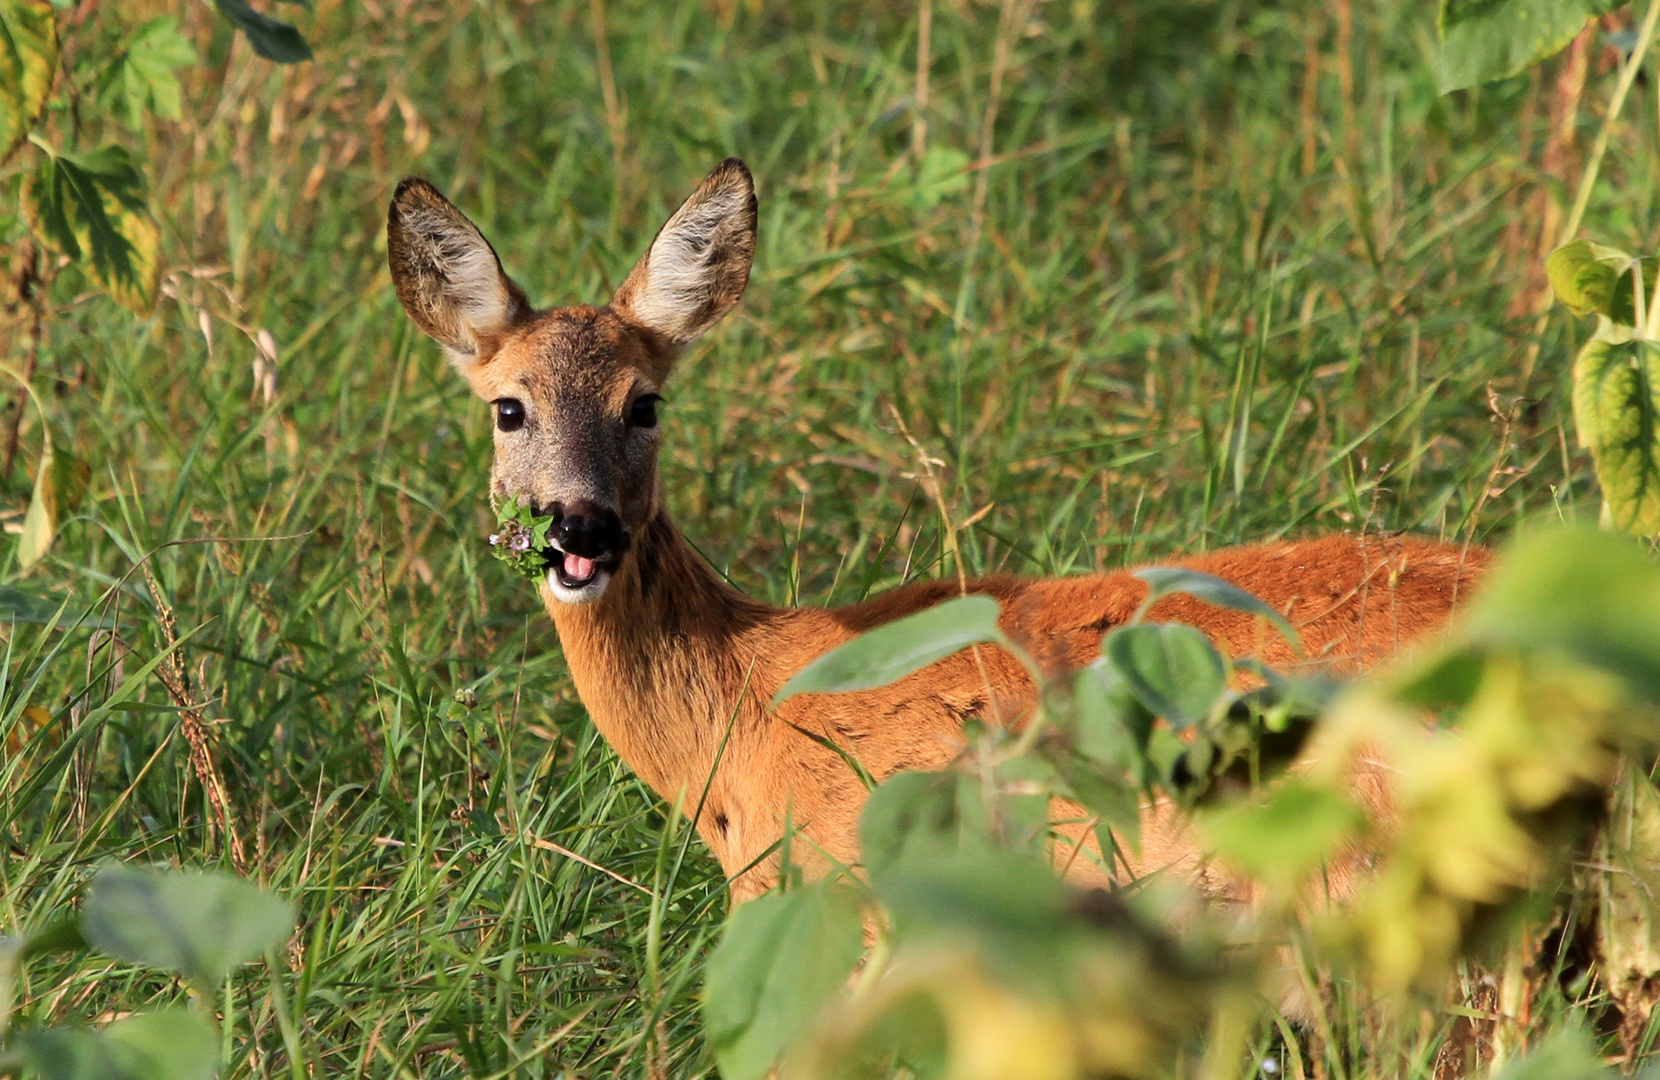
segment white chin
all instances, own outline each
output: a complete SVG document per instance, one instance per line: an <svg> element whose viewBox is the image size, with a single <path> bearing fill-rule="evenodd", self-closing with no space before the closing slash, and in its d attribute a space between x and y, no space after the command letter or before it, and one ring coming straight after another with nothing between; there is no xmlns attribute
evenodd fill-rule
<svg viewBox="0 0 1660 1080"><path fill-rule="evenodd" d="M569 587L561 583L556 570L550 568L546 574L546 581L550 592L554 599L563 603L577 605L591 603L598 600L604 593L611 577L610 571L603 569L598 570L594 577L584 585L576 588Z"/></svg>

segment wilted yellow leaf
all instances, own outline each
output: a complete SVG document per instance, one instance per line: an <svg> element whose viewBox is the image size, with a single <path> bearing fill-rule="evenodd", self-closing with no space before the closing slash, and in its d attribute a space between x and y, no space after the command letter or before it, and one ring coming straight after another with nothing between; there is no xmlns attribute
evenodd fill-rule
<svg viewBox="0 0 1660 1080"><path fill-rule="evenodd" d="M24 519L19 549L19 564L22 569L30 569L44 557L54 540L62 517L73 512L85 493L90 477L90 468L85 461L68 452L54 448L49 438L45 443L29 507Z"/></svg>
<svg viewBox="0 0 1660 1080"><path fill-rule="evenodd" d="M30 129L40 114L50 91L58 59L58 41L55 14L49 0L0 0L0 156L7 155L26 138Z"/></svg>

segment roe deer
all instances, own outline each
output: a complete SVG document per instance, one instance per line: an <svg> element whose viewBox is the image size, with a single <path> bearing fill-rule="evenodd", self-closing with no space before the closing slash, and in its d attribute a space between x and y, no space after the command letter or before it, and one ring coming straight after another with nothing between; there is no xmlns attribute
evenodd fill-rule
<svg viewBox="0 0 1660 1080"><path fill-rule="evenodd" d="M491 501L522 499L557 519L549 535L556 546L541 589L582 702L614 750L661 797L694 805L709 781L696 829L721 862L738 901L763 893L777 879L776 855L758 861L791 821L810 872L857 860L856 823L867 792L846 761L796 728L819 734L852 754L878 781L900 770L939 768L952 759L966 717L1007 717L1018 727L1034 705L1034 685L1014 657L992 646L946 658L882 690L792 698L774 715L766 705L781 685L813 659L862 632L956 595L956 583L917 583L838 610L773 607L740 594L698 556L670 519L657 470L659 397L681 350L733 309L746 288L756 241L756 199L747 167L732 158L718 165L670 219L607 304L534 311L480 231L432 186L414 177L401 182L389 209L389 262L398 297L412 320L438 343L495 417ZM1296 623L1309 654L1326 664L1360 667L1441 626L1486 567L1486 553L1416 539L1331 537L1233 548L1179 562L1244 587ZM1081 666L1096 656L1105 631L1130 619L1147 587L1128 572L1057 579L989 577L966 586L1001 601L1003 630L1050 664ZM1186 621L1238 656L1261 644L1255 618L1176 596L1159 602L1152 615ZM1147 808L1139 871L1164 865L1200 868L1168 806ZM1270 664L1292 661L1290 647L1274 637L1259 652Z"/></svg>

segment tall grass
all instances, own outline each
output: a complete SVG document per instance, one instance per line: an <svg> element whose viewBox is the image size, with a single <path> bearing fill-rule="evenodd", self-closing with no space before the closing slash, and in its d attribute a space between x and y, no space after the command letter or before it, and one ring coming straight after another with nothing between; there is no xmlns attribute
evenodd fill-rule
<svg viewBox="0 0 1660 1080"><path fill-rule="evenodd" d="M710 1071L694 1017L700 962L726 904L718 868L589 727L531 590L485 558L488 415L397 309L384 266L384 206L399 176L425 174L480 223L537 304L603 300L696 179L728 153L747 159L762 191L758 266L741 310L689 355L670 392L663 466L669 505L707 557L745 589L776 602L837 603L946 570L945 514L968 572L1077 573L1286 534L1404 529L1487 543L1534 515L1595 518L1596 493L1568 421L1565 369L1576 329L1561 315L1531 341L1544 207L1572 177L1542 174L1554 71L1443 99L1435 93L1431 10L1420 4L931 0L925 102L915 6L714 1L704 5L321 0L303 24L319 59L285 70L257 61L205 6L179 5L205 62L189 74L187 118L144 139L166 241L169 297L147 322L60 285L40 363L57 439L94 463L92 493L43 568L15 585L73 605L62 625L11 625L0 702L0 810L8 829L0 908L13 929L44 924L102 860L228 865L232 847L190 761L179 697L142 669L168 648L167 606L250 874L298 901L302 922L274 997L264 972L238 977L231 1001L238 1076L696 1076ZM1641 250L1656 245L1656 116L1649 99L1629 105L1586 221L1607 238ZM155 977L45 966L34 969L19 1022L89 1021L183 993ZM1608 77L1599 55L1582 114L1589 127ZM1345 1035L1352 1074L1374 1075L1360 1034ZM6 488L20 509L33 463L26 453ZM162 0L133 0L123 19L174 9ZM84 607L116 629L67 628ZM298 1014L297 1042L277 1022L283 1000Z"/></svg>

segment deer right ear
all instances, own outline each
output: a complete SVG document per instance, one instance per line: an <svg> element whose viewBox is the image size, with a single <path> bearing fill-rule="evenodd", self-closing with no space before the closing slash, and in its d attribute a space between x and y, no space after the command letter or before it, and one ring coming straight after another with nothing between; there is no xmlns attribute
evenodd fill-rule
<svg viewBox="0 0 1660 1080"><path fill-rule="evenodd" d="M388 211L388 259L397 295L405 311L424 332L443 345L453 363L463 368L479 359L482 345L530 312L523 292L506 275L496 254L477 227L426 181L409 177L399 184Z"/></svg>
<svg viewBox="0 0 1660 1080"><path fill-rule="evenodd" d="M661 229L648 250L617 291L610 305L638 324L678 345L693 341L734 307L747 287L756 242L757 202L750 173L740 160L731 157L718 165Z"/></svg>

